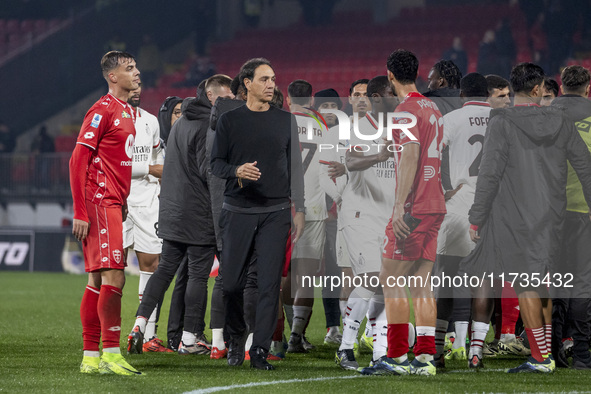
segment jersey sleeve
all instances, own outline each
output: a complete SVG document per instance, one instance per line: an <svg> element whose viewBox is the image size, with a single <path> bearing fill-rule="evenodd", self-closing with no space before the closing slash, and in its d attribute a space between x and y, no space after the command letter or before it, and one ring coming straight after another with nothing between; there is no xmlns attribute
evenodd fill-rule
<svg viewBox="0 0 591 394"><path fill-rule="evenodd" d="M106 110L108 103L103 102L98 106L94 107L86 114L77 140L77 144L82 144L96 151L96 149L100 140L106 129L108 123L108 114Z"/></svg>
<svg viewBox="0 0 591 394"><path fill-rule="evenodd" d="M453 135L454 127L452 123L452 118L449 116L445 115L444 117L443 115L443 138L442 142L446 147L450 144L453 139Z"/></svg>

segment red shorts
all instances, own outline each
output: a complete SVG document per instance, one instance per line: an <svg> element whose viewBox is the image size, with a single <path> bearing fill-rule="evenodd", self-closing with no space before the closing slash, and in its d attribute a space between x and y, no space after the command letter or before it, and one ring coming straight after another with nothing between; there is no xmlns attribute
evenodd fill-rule
<svg viewBox="0 0 591 394"><path fill-rule="evenodd" d="M422 220L418 227L405 239L401 240L396 239L393 230L391 218L386 228L386 242L383 249L383 257L388 259L406 261L415 261L422 259L435 262L437 249L437 236L441 225L446 214L425 214L423 215L415 214L414 217Z"/></svg>
<svg viewBox="0 0 591 394"><path fill-rule="evenodd" d="M86 203L87 211L90 222L89 232L83 243L83 250L86 272L94 272L103 269L124 269L126 265L123 244L122 211L120 206L108 207L101 207L87 200Z"/></svg>

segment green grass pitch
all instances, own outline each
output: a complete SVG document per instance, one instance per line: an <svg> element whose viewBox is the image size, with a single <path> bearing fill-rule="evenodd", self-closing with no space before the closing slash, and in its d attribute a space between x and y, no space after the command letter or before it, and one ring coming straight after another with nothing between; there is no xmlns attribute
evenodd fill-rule
<svg viewBox="0 0 591 394"><path fill-rule="evenodd" d="M334 363L335 347L322 345L325 332L322 305L319 299L308 330L308 338L319 348L305 355L290 355L283 361L274 363L278 368L274 371L250 370L248 361L240 368L228 368L225 360L211 360L206 356L180 356L176 354L149 354L128 356L129 363L145 373L143 377L87 376L77 372L82 356L82 344L79 305L86 281L85 275L1 272L0 277L0 392L111 393L177 393L212 388L211 393L227 387L227 392L265 392L281 390L291 393L419 392L423 393L452 392L570 392L591 390L591 371L559 370L550 376L531 374L508 375L501 370L521 363L520 358L485 359L486 370L478 373L469 371L465 362L448 363L448 369L434 377L406 376L363 377L353 372L342 371ZM128 277L123 299L122 348L125 349L125 336L131 328L138 303L137 296L138 277ZM169 301L167 297L162 313L160 335L164 340ZM371 355L363 354L360 363L365 366L370 360Z"/></svg>

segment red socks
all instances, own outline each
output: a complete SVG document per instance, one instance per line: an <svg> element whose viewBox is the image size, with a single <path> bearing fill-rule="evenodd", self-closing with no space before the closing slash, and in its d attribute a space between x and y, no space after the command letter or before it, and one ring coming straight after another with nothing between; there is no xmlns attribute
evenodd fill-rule
<svg viewBox="0 0 591 394"><path fill-rule="evenodd" d="M91 286L87 285L81 301L80 312L80 316L82 325L83 345L83 350L92 351L99 351L99 345L101 334L101 327L98 312L99 290Z"/></svg>
<svg viewBox="0 0 591 394"><path fill-rule="evenodd" d="M388 348L387 357L391 358L395 358L400 357L408 353L409 347L408 337L409 327L407 323L401 324L388 324L387 338L388 344ZM433 344L434 347L434 341Z"/></svg>
<svg viewBox="0 0 591 394"><path fill-rule="evenodd" d="M548 351L546 345L546 337L544 327L529 329L531 328L525 328L528 338L530 344L531 354L533 358L540 362L544 362L546 355L547 357Z"/></svg>
<svg viewBox="0 0 591 394"><path fill-rule="evenodd" d="M508 286L505 286L502 291L502 297L501 301L502 307L502 325L501 334L515 334L515 326L519 317L519 301L516 294L514 289Z"/></svg>
<svg viewBox="0 0 591 394"><path fill-rule="evenodd" d="M98 301L98 315L100 319L101 329L103 344L103 349L108 348L120 348L121 316L121 303L122 293L120 288L108 285L101 285L100 294Z"/></svg>

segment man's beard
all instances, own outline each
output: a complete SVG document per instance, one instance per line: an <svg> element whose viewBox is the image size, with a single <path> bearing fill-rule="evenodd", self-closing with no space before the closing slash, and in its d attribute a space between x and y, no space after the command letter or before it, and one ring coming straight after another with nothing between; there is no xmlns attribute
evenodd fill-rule
<svg viewBox="0 0 591 394"><path fill-rule="evenodd" d="M140 106L140 100L139 98L137 99L132 98L128 100L128 105L129 103L132 107L136 108Z"/></svg>

